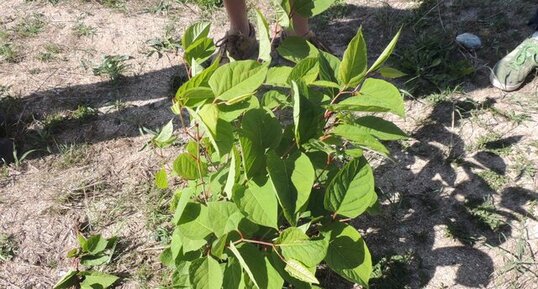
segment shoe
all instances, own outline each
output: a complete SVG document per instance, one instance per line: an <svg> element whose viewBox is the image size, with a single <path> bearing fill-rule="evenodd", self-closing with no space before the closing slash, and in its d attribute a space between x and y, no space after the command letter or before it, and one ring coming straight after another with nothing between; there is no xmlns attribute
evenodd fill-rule
<svg viewBox="0 0 538 289"><path fill-rule="evenodd" d="M520 44L517 48L502 59L496 64L491 73L490 78L492 85L505 91L513 91L518 89L523 83L532 70L538 67L538 31L532 37L527 39Z"/></svg>
<svg viewBox="0 0 538 289"><path fill-rule="evenodd" d="M235 31L228 31L225 36L221 39L217 41L216 46L220 48L218 54L221 58L221 62L225 63L229 62L230 58L237 60L241 60L254 59L257 57L258 49L258 43L256 39L256 32L254 26L249 22L250 31L249 35L244 35L243 33Z"/></svg>

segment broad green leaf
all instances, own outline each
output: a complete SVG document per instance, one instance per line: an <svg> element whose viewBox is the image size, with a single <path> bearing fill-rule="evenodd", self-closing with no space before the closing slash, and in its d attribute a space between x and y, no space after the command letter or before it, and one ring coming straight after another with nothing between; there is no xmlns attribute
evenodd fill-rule
<svg viewBox="0 0 538 289"><path fill-rule="evenodd" d="M192 262L189 269L189 277L193 289L221 289L223 282L223 273L221 267L217 261L208 255L207 257L201 258Z"/></svg>
<svg viewBox="0 0 538 289"><path fill-rule="evenodd" d="M245 284L244 284L242 267L238 260L234 258L229 258L224 270L224 274L223 289L244 289Z"/></svg>
<svg viewBox="0 0 538 289"><path fill-rule="evenodd" d="M66 289L71 288L77 284L78 284L78 275L77 277L78 271L76 270L70 270L54 285L53 289Z"/></svg>
<svg viewBox="0 0 538 289"><path fill-rule="evenodd" d="M183 262L179 262L176 266L176 270L174 271L172 283L174 289L179 288L192 289L192 285L190 281L189 274L189 269L191 265L191 262L185 261L181 261Z"/></svg>
<svg viewBox="0 0 538 289"><path fill-rule="evenodd" d="M89 255L81 256L80 259L80 263L85 266L96 266L101 265L107 263L110 258L110 256L106 254L97 254L93 255Z"/></svg>
<svg viewBox="0 0 538 289"><path fill-rule="evenodd" d="M292 285L294 289L322 289L316 286L300 280L292 276L285 270L286 264L276 252L272 251L269 259L274 268L277 270L282 277L288 284ZM308 268L311 274L315 276L316 271L316 267Z"/></svg>
<svg viewBox="0 0 538 289"><path fill-rule="evenodd" d="M312 86L314 86L328 88L333 88L338 89L340 88L338 84L334 82L321 80L319 80L311 83Z"/></svg>
<svg viewBox="0 0 538 289"><path fill-rule="evenodd" d="M308 283L319 284L319 282L313 273L310 272L308 268L307 268L300 262L296 260L292 259L286 261L285 271L287 272L293 277L297 279Z"/></svg>
<svg viewBox="0 0 538 289"><path fill-rule="evenodd" d="M177 260L178 256L183 255L190 252L200 250L205 244L206 246L206 241L202 239L196 240L191 239L185 236L182 231L181 227L177 226L172 235L170 248L173 260Z"/></svg>
<svg viewBox="0 0 538 289"><path fill-rule="evenodd" d="M330 107L331 110L338 111L346 110L357 111L380 112L391 112L399 116L404 117L405 115L405 110L403 98L398 89L393 85L383 80L378 79L368 78L363 82L361 89L357 95L348 98Z"/></svg>
<svg viewBox="0 0 538 289"><path fill-rule="evenodd" d="M293 116L295 127L295 135L296 143L300 145L307 142L312 138L316 137L319 132L318 131L323 113L319 105L315 105L308 99L310 96L310 92L305 84L300 81L298 82L292 81L293 112Z"/></svg>
<svg viewBox="0 0 538 289"><path fill-rule="evenodd" d="M270 182L281 206L283 210L284 215L290 224L296 225L296 216L304 207L307 202L310 195L315 178L315 171L312 164L309 159L304 153L295 154L286 159L282 159L270 150L267 157L267 171L269 172Z"/></svg>
<svg viewBox="0 0 538 289"><path fill-rule="evenodd" d="M327 210L336 214L351 218L355 218L361 214L369 207L372 194L376 194L374 190L374 179L372 170L364 157L353 160L345 165L336 175L328 185L324 201L324 206Z"/></svg>
<svg viewBox="0 0 538 289"><path fill-rule="evenodd" d="M289 87L288 79L290 74L293 69L292 67L286 66L280 66L278 67L273 67L269 68L267 75L266 84L269 85L280 87Z"/></svg>
<svg viewBox="0 0 538 289"><path fill-rule="evenodd" d="M237 229L240 222L244 217L237 206L231 202L220 201L216 202L210 202L207 204L209 221L211 225L213 231L218 238L222 237L224 235Z"/></svg>
<svg viewBox="0 0 538 289"><path fill-rule="evenodd" d="M287 29L290 25L290 21L289 12L287 11L289 8L289 1L287 0L282 1L278 0L273 0L272 3L275 10L276 17L276 21L282 28Z"/></svg>
<svg viewBox="0 0 538 289"><path fill-rule="evenodd" d="M213 242L211 248L211 254L218 259L224 259L222 256L226 247L228 239L228 234L225 234L214 241Z"/></svg>
<svg viewBox="0 0 538 289"><path fill-rule="evenodd" d="M248 219L257 224L273 228L278 229L278 203L272 187L269 181L260 185L253 181L249 181L246 188L239 186L234 190L233 199L242 212L246 215Z"/></svg>
<svg viewBox="0 0 538 289"><path fill-rule="evenodd" d="M331 132L332 134L337 135L344 138L361 147L370 149L383 155L387 157L390 153L386 147L379 141L374 137L363 127L355 125L342 124L334 128Z"/></svg>
<svg viewBox="0 0 538 289"><path fill-rule="evenodd" d="M187 90L183 93L177 99L180 104L184 106L191 107L197 107L207 102L212 100L214 97L213 91L207 87L196 87Z"/></svg>
<svg viewBox="0 0 538 289"><path fill-rule="evenodd" d="M173 135L173 120L170 120L161 130L158 135L153 138L153 142L156 146L160 148L164 148L172 144L176 139Z"/></svg>
<svg viewBox="0 0 538 289"><path fill-rule="evenodd" d="M359 82L354 80L361 77L366 74L367 66L367 52L366 43L363 36L362 29L361 27L354 38L350 42L344 53L342 61L339 67L338 76L339 83L344 87L355 87Z"/></svg>
<svg viewBox="0 0 538 289"><path fill-rule="evenodd" d="M207 164L201 161L197 161L196 157L188 153L182 153L174 160L173 165L174 172L183 178L189 180L193 180L198 179L207 175L208 171Z"/></svg>
<svg viewBox="0 0 538 289"><path fill-rule="evenodd" d="M232 151L230 154L230 166L226 181L226 183L224 189L225 196L227 199L231 199L233 191L233 188L235 184L239 178L241 162L241 159L237 150L235 147L232 147Z"/></svg>
<svg viewBox="0 0 538 289"><path fill-rule="evenodd" d="M259 88L265 80L268 68L264 63L264 65L252 60L244 60L226 64L220 67L214 72L209 81L209 84L213 91L217 99L226 101L238 97L251 94Z"/></svg>
<svg viewBox="0 0 538 289"><path fill-rule="evenodd" d="M284 281L280 275L272 265L264 254L254 246L247 244L243 244L238 248L236 248L234 254L247 274L249 278L254 284L256 288L263 289L282 289Z"/></svg>
<svg viewBox="0 0 538 289"><path fill-rule="evenodd" d="M164 167L156 173L155 178L155 182L156 186L160 189L167 189L168 187L168 183L167 174L165 169Z"/></svg>
<svg viewBox="0 0 538 289"><path fill-rule="evenodd" d="M319 53L318 49L314 45L310 43L302 37L293 36L289 36L281 43L277 49L279 55L285 59L290 61L296 63L303 59L310 57L317 57Z"/></svg>
<svg viewBox="0 0 538 289"><path fill-rule="evenodd" d="M208 211L207 207L198 203L191 203L193 202L187 204L179 221L178 224L182 234L188 238L194 240L198 240L203 239L212 233L212 228L211 224L209 220Z"/></svg>
<svg viewBox="0 0 538 289"><path fill-rule="evenodd" d="M320 79L323 80L333 82L338 82L337 77L337 73L338 73L341 62L337 57L329 53L320 50L319 56L320 74Z"/></svg>
<svg viewBox="0 0 538 289"><path fill-rule="evenodd" d="M100 235L100 234L96 235L91 236L86 240L85 245L83 248L84 251L89 253L92 254L97 254L102 252L106 249L108 242L108 240Z"/></svg>
<svg viewBox="0 0 538 289"><path fill-rule="evenodd" d="M329 234L330 238L329 246L325 260L329 267L341 276L350 281L361 285L367 288L372 271L372 263L370 253L361 235L353 227L341 222L335 222L323 229L324 234Z"/></svg>
<svg viewBox="0 0 538 289"><path fill-rule="evenodd" d="M220 59L218 57L209 67L205 69L200 73L196 75L183 84L178 90L175 97L177 101L180 101L186 91L196 88L203 87L209 88L209 82L208 84L210 78L218 67L219 67L219 63Z"/></svg>
<svg viewBox="0 0 538 289"><path fill-rule="evenodd" d="M85 274L84 280L80 283L80 288L82 289L109 288L119 279L119 277L112 275L104 273L98 272L89 272Z"/></svg>
<svg viewBox="0 0 538 289"><path fill-rule="evenodd" d="M355 124L359 125L361 130L368 134L370 134L381 140L399 140L408 138L407 134L404 132L393 123L378 117L372 116L365 116L355 120Z"/></svg>
<svg viewBox="0 0 538 289"><path fill-rule="evenodd" d="M309 268L315 267L325 258L328 244L328 239L312 240L300 229L295 227L290 227L282 232L276 242L286 260L294 259L299 261Z"/></svg>
<svg viewBox="0 0 538 289"><path fill-rule="evenodd" d="M229 249L236 258L238 262L245 272L250 278L257 288L262 288L255 282L257 281L255 277L253 272L249 266L249 265L245 260L242 255L242 251L241 253L234 244L235 243L231 242L229 244ZM254 253L257 255L259 254Z"/></svg>
<svg viewBox="0 0 538 289"><path fill-rule="evenodd" d="M200 64L209 59L216 49L214 42L211 38L201 38L192 43L185 51L184 54L185 59L191 63L191 69L198 66L195 64ZM193 73L194 76L199 73ZM202 71L198 69L198 71Z"/></svg>
<svg viewBox="0 0 538 289"><path fill-rule="evenodd" d="M254 109L248 111L244 116L241 123L241 129L239 132L239 137L243 159L243 164L247 178L251 178L262 172L264 173L266 155L265 155L266 149L278 147L282 135L280 123L271 112L263 109Z"/></svg>
<svg viewBox="0 0 538 289"><path fill-rule="evenodd" d="M159 259L162 264L170 268L174 268L175 266L175 261L172 255L172 252L170 248L166 248L164 251L163 250L159 256Z"/></svg>
<svg viewBox="0 0 538 289"><path fill-rule="evenodd" d="M307 84L314 82L317 78L319 74L319 62L317 57L309 57L311 58L306 58L298 62L292 70L290 74L288 79L288 83L291 83L293 81L303 80Z"/></svg>
<svg viewBox="0 0 538 289"><path fill-rule="evenodd" d="M271 41L270 37L269 26L265 17L260 10L256 9L257 23L258 40L259 44L259 50L258 59L259 59L265 62L271 62Z"/></svg>
<svg viewBox="0 0 538 289"><path fill-rule="evenodd" d="M385 78L389 78L391 79L398 78L408 75L394 68L388 67L382 67L377 71Z"/></svg>
<svg viewBox="0 0 538 289"><path fill-rule="evenodd" d="M200 39L205 38L208 36L211 24L208 22L199 22L201 23L196 23L188 27L184 33L182 37L182 45L184 50L185 50L194 42Z"/></svg>
<svg viewBox="0 0 538 289"><path fill-rule="evenodd" d="M185 208L191 199L191 197L198 191L194 188L192 187L188 187L186 188L185 188L179 192L179 190L175 192L176 196L179 193L181 194L178 201L172 222L177 225L182 216L184 212Z"/></svg>
<svg viewBox="0 0 538 289"><path fill-rule="evenodd" d="M280 106L283 107L290 106L291 104L288 95L276 90L270 90L263 95L261 103L264 108L269 109L273 109Z"/></svg>
<svg viewBox="0 0 538 289"><path fill-rule="evenodd" d="M330 7L336 0L294 0L293 5L294 11L304 17L312 17L322 13Z"/></svg>
<svg viewBox="0 0 538 289"><path fill-rule="evenodd" d="M400 29L391 41L378 58L370 68L368 71L368 73L378 70L387 60L393 52L395 48L399 38L401 34L402 29Z"/></svg>
<svg viewBox="0 0 538 289"><path fill-rule="evenodd" d="M231 149L234 141L232 125L228 122L218 117L220 113L217 104L206 104L201 107L198 112L194 112L194 117L198 119L201 123L207 133L210 140L217 152L220 157L221 157L228 153Z"/></svg>

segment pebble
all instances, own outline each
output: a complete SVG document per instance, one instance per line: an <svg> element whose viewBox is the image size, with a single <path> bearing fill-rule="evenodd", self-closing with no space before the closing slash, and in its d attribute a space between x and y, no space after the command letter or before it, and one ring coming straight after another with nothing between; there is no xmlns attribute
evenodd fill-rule
<svg viewBox="0 0 538 289"><path fill-rule="evenodd" d="M457 36L456 39L457 42L468 49L478 49L482 47L482 43L480 38L477 36L471 33L464 33Z"/></svg>

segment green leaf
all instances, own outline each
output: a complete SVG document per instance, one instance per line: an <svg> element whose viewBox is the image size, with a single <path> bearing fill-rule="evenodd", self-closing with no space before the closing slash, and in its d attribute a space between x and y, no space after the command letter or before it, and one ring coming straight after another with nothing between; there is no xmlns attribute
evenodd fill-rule
<svg viewBox="0 0 538 289"><path fill-rule="evenodd" d="M191 197L195 194L197 190L192 187L188 187L183 189L180 193L179 201L178 201L172 222L177 225L180 219L184 212L185 208L191 199ZM179 194L179 191L176 191L175 194Z"/></svg>
<svg viewBox="0 0 538 289"><path fill-rule="evenodd" d="M355 218L364 212L370 205L370 201L375 193L374 188L374 179L372 170L364 157L353 160L345 165L336 175L328 185L324 201L324 206L327 210L336 214L351 218Z"/></svg>
<svg viewBox="0 0 538 289"><path fill-rule="evenodd" d="M173 275L173 281L172 279L173 287L174 289L179 288L192 289L192 285L190 281L189 274L189 269L191 265L191 262L185 261L181 261L183 262L180 262L176 265L176 269Z"/></svg>
<svg viewBox="0 0 538 289"><path fill-rule="evenodd" d="M359 93L355 96L350 97L337 104L330 107L331 110L336 111L348 110L357 111L380 112L391 112L399 116L404 117L405 115L405 110L403 98L398 89L393 85L383 80L378 79L368 78L364 82Z"/></svg>
<svg viewBox="0 0 538 289"><path fill-rule="evenodd" d="M229 260L224 270L224 274L223 289L244 289L245 287L243 277L243 273L241 265L237 259L233 258L229 258ZM237 253L237 249L236 250Z"/></svg>
<svg viewBox="0 0 538 289"><path fill-rule="evenodd" d="M282 106L280 107L290 106L291 104L288 98L288 95L276 90L270 90L263 95L262 100L262 106L267 109L273 109L277 107Z"/></svg>
<svg viewBox="0 0 538 289"><path fill-rule="evenodd" d="M156 173L155 178L155 183L158 188L163 190L168 188L168 183L167 174L165 169L164 167Z"/></svg>
<svg viewBox="0 0 538 289"><path fill-rule="evenodd" d="M170 120L161 130L158 135L154 137L152 141L155 145L156 146L160 148L164 148L170 146L176 139L173 135L173 120Z"/></svg>
<svg viewBox="0 0 538 289"><path fill-rule="evenodd" d="M283 210L284 215L290 224L296 225L296 215L302 211L308 200L310 195L315 178L315 171L312 164L307 156L303 153L293 155L286 159L282 159L270 150L267 157L267 169L273 189Z"/></svg>
<svg viewBox="0 0 538 289"><path fill-rule="evenodd" d="M360 28L355 36L348 45L344 53L342 61L339 67L338 76L339 83L344 87L355 87L358 83L357 79L365 75L367 68L367 52L366 43L363 36L362 29Z"/></svg>
<svg viewBox="0 0 538 289"><path fill-rule="evenodd" d="M333 88L338 89L340 88L338 84L334 82L321 80L319 80L311 83L312 86L314 86L328 88Z"/></svg>
<svg viewBox="0 0 538 289"><path fill-rule="evenodd" d="M383 67L378 70L381 75L385 78L389 78L391 79L398 78L408 75L394 68L388 67Z"/></svg>
<svg viewBox="0 0 538 289"><path fill-rule="evenodd" d="M287 29L290 25L290 20L289 13L285 7L289 8L289 1L287 0L282 1L278 0L272 0L273 7L275 10L276 17L276 21L282 28Z"/></svg>
<svg viewBox="0 0 538 289"><path fill-rule="evenodd" d="M86 240L85 246L83 248L84 251L89 253L92 254L97 254L102 252L106 249L108 242L106 238L103 238L99 233L98 235L94 235L90 237Z"/></svg>
<svg viewBox="0 0 538 289"><path fill-rule="evenodd" d="M309 139L316 137L320 133L318 129L320 125L321 117L323 113L319 106L312 103L308 98L310 93L306 85L300 81L298 82L292 81L293 112L293 117L295 125L295 138L298 145L308 142Z"/></svg>
<svg viewBox="0 0 538 289"><path fill-rule="evenodd" d="M199 22L201 23L196 23L188 27L184 33L182 37L182 45L185 51L192 43L193 43L198 40L204 38L208 37L211 23L207 22Z"/></svg>
<svg viewBox="0 0 538 289"><path fill-rule="evenodd" d="M336 0L294 0L293 5L294 11L304 17L312 17L320 14L329 8Z"/></svg>
<svg viewBox="0 0 538 289"><path fill-rule="evenodd" d="M255 287L261 289L282 289L284 281L280 275L262 252L255 247L249 244L244 244L237 248L230 242L230 249L235 256L237 258L243 269L247 274L249 278L254 284Z"/></svg>
<svg viewBox="0 0 538 289"><path fill-rule="evenodd" d="M280 66L278 67L273 67L269 68L267 75L266 82L264 82L268 85L270 85L280 87L289 87L288 79L290 74L293 69L292 67L286 66Z"/></svg>
<svg viewBox="0 0 538 289"><path fill-rule="evenodd" d="M325 260L329 267L341 276L350 281L368 288L368 282L372 272L372 263L370 253L361 235L353 227L341 222L336 222L323 229L323 233L330 234L330 241L326 259Z"/></svg>
<svg viewBox="0 0 538 289"><path fill-rule="evenodd" d="M181 105L189 107L197 107L213 99L214 95L211 89L207 87L197 87L186 90L180 97L177 98Z"/></svg>
<svg viewBox="0 0 538 289"><path fill-rule="evenodd" d="M318 49L314 45L310 43L302 37L293 36L289 36L281 43L277 49L279 55L285 59L290 61L296 63L303 59L310 57L317 57L319 53Z"/></svg>
<svg viewBox="0 0 538 289"><path fill-rule="evenodd" d="M105 254L106 255L101 254L98 254L94 255L89 255L81 256L80 259L80 263L85 266L96 266L101 265L107 263L110 258L110 256Z"/></svg>
<svg viewBox="0 0 538 289"><path fill-rule="evenodd" d="M265 17L260 10L256 9L257 23L258 40L259 44L259 50L258 59L259 59L265 62L271 62L271 42L270 37L269 26Z"/></svg>
<svg viewBox="0 0 538 289"><path fill-rule="evenodd" d="M79 281L78 278L77 274L80 272L76 270L70 270L54 285L53 289L66 289L71 288L76 285L77 285Z"/></svg>
<svg viewBox="0 0 538 289"><path fill-rule="evenodd" d="M180 256L184 255L187 253L199 250L205 245L206 245L206 241L202 239L195 240L191 239L184 235L182 231L182 227L179 226L174 229L171 240L170 248L173 260L176 260Z"/></svg>
<svg viewBox="0 0 538 289"><path fill-rule="evenodd" d="M210 78L209 83L217 99L227 101L237 97L251 94L259 88L265 80L268 68L268 66L260 64L258 62L251 60L244 60L226 64L218 68Z"/></svg>
<svg viewBox="0 0 538 289"><path fill-rule="evenodd" d="M290 227L282 232L276 242L286 260L294 259L299 261L309 268L315 267L325 258L328 244L328 239L312 240L300 229L295 227Z"/></svg>
<svg viewBox="0 0 538 289"><path fill-rule="evenodd" d="M310 272L308 268L307 268L300 262L296 260L292 259L286 261L285 271L287 272L293 277L297 279L308 283L319 284L319 282L313 273Z"/></svg>
<svg viewBox="0 0 538 289"><path fill-rule="evenodd" d="M173 165L174 172L180 176L188 180L193 180L198 179L207 175L208 171L207 164L203 162L199 161L199 167L196 157L188 153L182 153L174 160Z"/></svg>
<svg viewBox="0 0 538 289"><path fill-rule="evenodd" d="M293 81L303 80L307 84L314 82L317 78L319 74L319 62L317 56L316 58L310 57L312 58L306 58L298 62L291 72L288 79L288 83L291 83Z"/></svg>
<svg viewBox="0 0 538 289"><path fill-rule="evenodd" d="M245 100L238 103L232 104L221 103L218 105L219 111L219 118L223 120L228 122L232 122L247 111L252 109L259 108L260 106L258 98L254 96L248 96Z"/></svg>
<svg viewBox="0 0 538 289"><path fill-rule="evenodd" d="M172 253L170 248L167 248L163 251L162 251L159 257L160 262L166 266L170 268L174 268L175 266L175 261L173 258Z"/></svg>
<svg viewBox="0 0 538 289"><path fill-rule="evenodd" d="M198 119L201 123L207 133L210 140L217 152L220 157L221 157L228 153L231 149L234 141L232 125L228 122L220 118L219 117L219 107L215 104L206 104L201 107L198 112L194 112L194 117Z"/></svg>
<svg viewBox="0 0 538 289"><path fill-rule="evenodd" d="M207 207L198 203L194 203L190 202L186 206L180 219L178 225L183 235L193 240L198 240L203 239L212 233L212 228L211 224L209 220L208 211Z"/></svg>
<svg viewBox="0 0 538 289"><path fill-rule="evenodd" d="M195 41L185 50L184 55L185 59L190 63L192 67L196 67L196 64L200 64L209 59L216 49L214 42L211 38L203 38ZM193 73L194 76L199 73Z"/></svg>
<svg viewBox="0 0 538 289"><path fill-rule="evenodd" d="M355 124L359 125L361 130L365 133L370 134L381 140L399 140L408 138L407 134L404 132L393 123L378 117L372 116L365 116L355 120Z"/></svg>
<svg viewBox="0 0 538 289"><path fill-rule="evenodd" d="M219 259L223 259L222 256L226 247L228 238L228 234L224 234L224 235L220 237L214 241L211 247L211 254L217 258Z"/></svg>
<svg viewBox="0 0 538 289"><path fill-rule="evenodd" d="M272 187L269 181L260 185L253 181L249 181L247 189L241 186L236 187L233 195L233 199L242 212L246 215L248 219L257 224L273 228L278 229L278 203Z"/></svg>
<svg viewBox="0 0 538 289"><path fill-rule="evenodd" d="M208 215L212 230L218 238L222 237L224 235L237 229L240 222L244 217L237 206L231 202L220 201L218 202L210 202L207 204L208 208Z"/></svg>
<svg viewBox="0 0 538 289"><path fill-rule="evenodd" d="M266 149L278 147L282 134L280 123L271 112L264 109L254 109L248 111L244 116L241 123L241 129L239 132L239 137L244 168L245 168L245 174L249 179L264 171L266 158L265 153Z"/></svg>
<svg viewBox="0 0 538 289"><path fill-rule="evenodd" d="M225 186L223 190L227 199L231 199L233 191L233 188L235 184L239 178L241 162L241 159L237 150L235 147L232 147L232 151L230 154L230 160L229 164L230 166L229 171L227 177Z"/></svg>
<svg viewBox="0 0 538 289"><path fill-rule="evenodd" d="M80 288L83 289L108 288L112 286L119 278L119 277L112 275L104 273L98 272L88 272L87 274L86 272L84 279L80 284Z"/></svg>
<svg viewBox="0 0 538 289"><path fill-rule="evenodd" d="M388 45L381 54L368 71L368 73L378 70L387 60L393 52L395 48L399 38L401 34L402 29L400 29Z"/></svg>
<svg viewBox="0 0 538 289"><path fill-rule="evenodd" d="M209 67L205 69L200 73L196 75L183 84L178 90L176 94L176 100L180 102L186 91L196 88L204 87L209 88L209 80L215 71L219 66L219 61L218 57Z"/></svg>
<svg viewBox="0 0 538 289"><path fill-rule="evenodd" d="M386 156L390 153L386 147L374 137L364 128L356 125L352 125L342 124L334 128L331 132L332 134L340 136L350 141L354 144L364 148L367 148Z"/></svg>
<svg viewBox="0 0 538 289"><path fill-rule="evenodd" d="M189 278L193 289L221 289L223 282L223 273L221 268L219 264L216 260L209 256L201 258L192 262L189 269Z"/></svg>
<svg viewBox="0 0 538 289"><path fill-rule="evenodd" d="M323 80L333 82L338 82L337 77L337 73L342 62L335 56L329 53L320 50L319 56L320 74L320 79Z"/></svg>

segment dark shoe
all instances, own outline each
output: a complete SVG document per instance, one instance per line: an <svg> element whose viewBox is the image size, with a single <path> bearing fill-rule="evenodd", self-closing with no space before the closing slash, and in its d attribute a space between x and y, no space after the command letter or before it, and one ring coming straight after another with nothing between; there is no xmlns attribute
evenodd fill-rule
<svg viewBox="0 0 538 289"><path fill-rule="evenodd" d="M250 32L248 36L240 32L228 31L224 37L218 41L217 40L216 46L219 47L219 53L222 62L229 62L229 57L235 60L241 60L254 59L257 57L258 47L258 43L256 39L256 32L254 26L251 24L249 24L250 28Z"/></svg>

